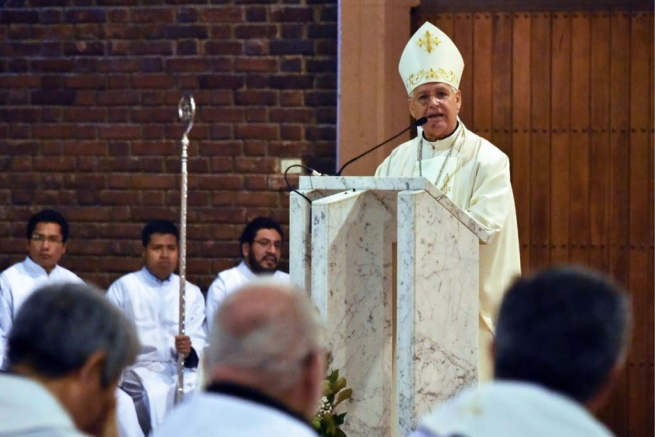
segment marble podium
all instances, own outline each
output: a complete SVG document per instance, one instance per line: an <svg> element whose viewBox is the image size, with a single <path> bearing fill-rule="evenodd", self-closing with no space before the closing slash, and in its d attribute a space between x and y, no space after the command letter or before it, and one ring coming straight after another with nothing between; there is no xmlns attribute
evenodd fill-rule
<svg viewBox="0 0 655 437"><path fill-rule="evenodd" d="M478 344L478 274L479 243L488 241L490 234L424 178L308 177L301 177L299 190L311 203L297 193L290 194L290 272L293 282L310 293L313 301L327 321L327 343L333 359L330 368L339 368L354 391L353 401L347 406L346 432L350 437L365 436L403 437L416 426L419 417L468 386L477 382Z"/></svg>

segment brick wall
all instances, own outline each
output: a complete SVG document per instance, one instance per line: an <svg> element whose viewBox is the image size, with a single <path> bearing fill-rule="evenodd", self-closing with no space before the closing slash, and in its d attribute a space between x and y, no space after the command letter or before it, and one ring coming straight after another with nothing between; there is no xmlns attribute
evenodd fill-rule
<svg viewBox="0 0 655 437"><path fill-rule="evenodd" d="M47 206L62 211L71 223L71 240L61 264L104 288L121 275L140 267L140 233L146 219L163 218L179 222L181 125L177 118L177 104L183 92L192 92L198 108L195 126L190 134L188 210L188 277L205 291L217 272L235 264L239 256L237 240L246 221L258 215L271 215L288 225L288 193L279 169L280 158L300 157L319 171L331 171L335 166L337 14L337 0L22 0L0 0L0 217L0 270L25 257L25 224L31 214Z"/></svg>

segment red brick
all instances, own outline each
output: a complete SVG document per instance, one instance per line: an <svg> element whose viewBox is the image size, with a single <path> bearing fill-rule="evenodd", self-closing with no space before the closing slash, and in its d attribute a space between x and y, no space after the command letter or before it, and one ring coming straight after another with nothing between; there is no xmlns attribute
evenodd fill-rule
<svg viewBox="0 0 655 437"><path fill-rule="evenodd" d="M128 174L108 174L107 187L110 188L130 188L131 184L131 176Z"/></svg>
<svg viewBox="0 0 655 437"><path fill-rule="evenodd" d="M290 141L297 141L302 139L303 133L303 129L300 125L295 125L283 124L280 128L280 139Z"/></svg>
<svg viewBox="0 0 655 437"><path fill-rule="evenodd" d="M313 114L312 110L307 108L297 108L293 109L281 108L271 108L269 112L270 116L270 121L278 123L307 123L311 122Z"/></svg>
<svg viewBox="0 0 655 437"><path fill-rule="evenodd" d="M172 59L167 62L167 70L171 72L206 72L211 71L210 60L201 58L190 58L186 57L184 58Z"/></svg>
<svg viewBox="0 0 655 437"><path fill-rule="evenodd" d="M192 190L187 192L187 203L189 207L211 206L211 193L208 191L204 191ZM166 197L166 204L171 205L180 205L180 191L168 191Z"/></svg>
<svg viewBox="0 0 655 437"><path fill-rule="evenodd" d="M207 41L203 42L203 50L206 55L216 55L220 56L235 55L239 55L244 53L244 46L243 42L230 40L224 41L221 40L215 41Z"/></svg>
<svg viewBox="0 0 655 437"><path fill-rule="evenodd" d="M77 91L76 94L75 105L82 106L94 106L96 103L96 91Z"/></svg>
<svg viewBox="0 0 655 437"><path fill-rule="evenodd" d="M77 202L77 193L73 190L38 190L33 193L33 203L44 205L75 205Z"/></svg>
<svg viewBox="0 0 655 437"><path fill-rule="evenodd" d="M239 190L243 188L243 178L239 175L221 175L212 174L208 175L189 175L188 182L188 188L198 190Z"/></svg>
<svg viewBox="0 0 655 437"><path fill-rule="evenodd" d="M132 21L136 23L145 23L174 22L174 9L169 7L149 7L147 8L132 8L131 11Z"/></svg>
<svg viewBox="0 0 655 437"><path fill-rule="evenodd" d="M133 105L137 104L139 100L139 96L138 92L134 91L128 91L107 91L99 92L97 97L99 105L106 106L112 106L116 105L120 106Z"/></svg>
<svg viewBox="0 0 655 437"><path fill-rule="evenodd" d="M129 112L122 108L114 107L108 108L107 122L112 124L119 123L127 123L129 120Z"/></svg>
<svg viewBox="0 0 655 437"><path fill-rule="evenodd" d="M142 129L141 126L133 125L126 125L115 125L111 126L107 125L103 126L104 125L99 126L98 131L99 137L102 139L137 139L141 137L141 133Z"/></svg>
<svg viewBox="0 0 655 437"><path fill-rule="evenodd" d="M78 89L101 89L105 88L106 79L102 76L98 75L92 75L84 75L66 76L64 79L64 83L67 88Z"/></svg>
<svg viewBox="0 0 655 437"><path fill-rule="evenodd" d="M138 205L141 203L141 199L140 192L136 191L118 190L102 190L100 193L100 200L103 205Z"/></svg>
<svg viewBox="0 0 655 437"><path fill-rule="evenodd" d="M173 54L174 41L136 41L133 42L130 50L133 55L157 55L168 56Z"/></svg>
<svg viewBox="0 0 655 437"><path fill-rule="evenodd" d="M156 122L171 123L176 120L177 116L175 108L158 107L160 108L154 108L132 109L131 111L132 121L136 123L151 123Z"/></svg>
<svg viewBox="0 0 655 437"><path fill-rule="evenodd" d="M108 146L106 142L94 141L69 141L65 143L64 149L64 153L70 155L78 156L82 155L93 156L102 156L107 154L107 150Z"/></svg>
<svg viewBox="0 0 655 437"><path fill-rule="evenodd" d="M8 122L13 122L32 123L40 121L41 117L41 112L40 108L10 108L6 107L4 108L0 107L0 120Z"/></svg>
<svg viewBox="0 0 655 437"><path fill-rule="evenodd" d="M223 22L232 23L244 21L244 7L227 7L206 8L201 11L201 20L212 23Z"/></svg>
<svg viewBox="0 0 655 437"><path fill-rule="evenodd" d="M33 91L31 98L32 104L37 105L71 105L75 101L76 95L76 91L72 90L41 90L37 91Z"/></svg>
<svg viewBox="0 0 655 437"><path fill-rule="evenodd" d="M245 113L244 108L202 108L202 111L200 115L201 119L205 122L237 123L245 121L244 113Z"/></svg>
<svg viewBox="0 0 655 437"><path fill-rule="evenodd" d="M114 89L124 89L130 87L130 76L126 74L114 74L112 75L105 75L107 82L107 88Z"/></svg>
<svg viewBox="0 0 655 437"><path fill-rule="evenodd" d="M139 189L167 189L176 188L178 185L176 175L162 174L136 174L132 176L132 188Z"/></svg>
<svg viewBox="0 0 655 437"><path fill-rule="evenodd" d="M66 122L101 122L105 121L107 117L107 113L106 109L94 108L83 108L81 107L77 108L74 107L70 108L63 108L63 120Z"/></svg>
<svg viewBox="0 0 655 437"><path fill-rule="evenodd" d="M107 12L107 21L110 22L124 23L129 21L130 15L130 11L126 8L110 8ZM131 4L131 1L127 0L120 0L123 1L127 1L127 4ZM109 0L105 0L106 3ZM118 4L124 4L123 2Z"/></svg>
<svg viewBox="0 0 655 437"><path fill-rule="evenodd" d="M8 9L0 10L0 23L37 23L39 20L39 14L37 10L30 10Z"/></svg>
<svg viewBox="0 0 655 437"><path fill-rule="evenodd" d="M200 50L200 41L196 39L188 39L184 40L180 40L176 41L176 47L175 51L176 55L181 56L195 55L199 54Z"/></svg>
<svg viewBox="0 0 655 437"><path fill-rule="evenodd" d="M278 69L278 63L277 59L273 58L245 58L241 57L236 59L234 65L235 71L240 72L276 72Z"/></svg>
<svg viewBox="0 0 655 437"><path fill-rule="evenodd" d="M105 54L106 46L105 42L95 41L88 42L86 41L78 41L74 43L65 42L63 46L64 56L82 56L101 55Z"/></svg>
<svg viewBox="0 0 655 437"><path fill-rule="evenodd" d="M136 141L132 143L132 155L135 156L143 155L162 156L166 156L180 153L175 143L171 142L151 141Z"/></svg>
<svg viewBox="0 0 655 437"><path fill-rule="evenodd" d="M95 138L96 128L91 126L64 124L60 124L56 125L38 125L33 127L33 134L35 138L46 139L50 138L55 139L70 139L74 138L85 139L90 139Z"/></svg>
<svg viewBox="0 0 655 437"><path fill-rule="evenodd" d="M257 190L261 191L267 189L267 177L264 175L247 175L244 179L244 188L253 191ZM240 196L241 198L241 193Z"/></svg>
<svg viewBox="0 0 655 437"><path fill-rule="evenodd" d="M250 123L252 124L236 125L235 128L235 137L243 139L255 139L274 140L279 138L279 126L270 124L258 124Z"/></svg>
<svg viewBox="0 0 655 437"><path fill-rule="evenodd" d="M264 122L268 121L268 116L269 112L268 108L264 107L248 107L246 110L246 121L251 123L258 122Z"/></svg>
<svg viewBox="0 0 655 437"><path fill-rule="evenodd" d="M65 11L65 20L70 23L74 23L77 24L87 22L94 22L98 23L106 21L105 10L104 8L70 8Z"/></svg>
<svg viewBox="0 0 655 437"><path fill-rule="evenodd" d="M132 86L137 89L148 88L160 88L164 89L173 87L174 83L173 77L168 75L162 74L145 74L143 75L137 75L132 77Z"/></svg>
<svg viewBox="0 0 655 437"><path fill-rule="evenodd" d="M133 40L139 38L139 29L138 27L122 24L110 25L112 24L103 26L103 32L104 30L103 38L109 40ZM113 51L116 47L112 45L116 41L108 41Z"/></svg>
<svg viewBox="0 0 655 437"><path fill-rule="evenodd" d="M8 137L14 139L21 139L32 138L32 129L31 125L17 124L13 124L9 126Z"/></svg>
<svg viewBox="0 0 655 437"><path fill-rule="evenodd" d="M250 158L244 157L244 158L236 160L236 170L240 173L275 173L277 161L273 158Z"/></svg>
<svg viewBox="0 0 655 437"><path fill-rule="evenodd" d="M96 157L90 156L79 156L79 154L76 158L76 172L95 172L97 168L97 161Z"/></svg>
<svg viewBox="0 0 655 437"><path fill-rule="evenodd" d="M233 170L233 159L228 157L213 157L211 160L211 171L216 173L220 173L229 172Z"/></svg>
<svg viewBox="0 0 655 437"><path fill-rule="evenodd" d="M275 191L283 191L283 192L288 190L288 186L285 180L283 175L269 175L267 179L267 189ZM297 186L298 181L297 177L289 177L289 181L292 185Z"/></svg>
<svg viewBox="0 0 655 437"><path fill-rule="evenodd" d="M278 92L270 90L240 90L235 92L235 103L238 105L265 105L272 106L277 104L278 98Z"/></svg>
<svg viewBox="0 0 655 437"><path fill-rule="evenodd" d="M11 171L31 171L33 167L32 166L32 156L11 156Z"/></svg>
<svg viewBox="0 0 655 437"><path fill-rule="evenodd" d="M280 106L304 106L304 93L301 91L284 91L280 93Z"/></svg>
<svg viewBox="0 0 655 437"><path fill-rule="evenodd" d="M166 30L165 34L167 38L174 39L194 38L195 39L207 39L209 34L208 26L204 25L184 25L175 24L166 26Z"/></svg>
<svg viewBox="0 0 655 437"><path fill-rule="evenodd" d="M215 223L245 223L246 211L244 208L221 208L219 209L203 209L199 210L198 217L199 220Z"/></svg>
<svg viewBox="0 0 655 437"><path fill-rule="evenodd" d="M145 190L142 192L143 200L143 206L165 206L166 193L162 191Z"/></svg>
<svg viewBox="0 0 655 437"><path fill-rule="evenodd" d="M241 25L236 25L234 28L234 34L237 39L252 39L261 38L270 39L278 37L278 27L274 24L243 24Z"/></svg>
<svg viewBox="0 0 655 437"><path fill-rule="evenodd" d="M214 40L215 39L228 39L232 37L232 31L233 27L230 25L210 25L210 39Z"/></svg>
<svg viewBox="0 0 655 437"><path fill-rule="evenodd" d="M46 141L42 141L40 147L41 155L46 156L52 156L54 155L58 156L63 154L63 141L59 140L48 140Z"/></svg>
<svg viewBox="0 0 655 437"><path fill-rule="evenodd" d="M177 80L178 86L183 89L191 90L199 88L199 81L198 77L194 74L187 74L183 75L179 75Z"/></svg>
<svg viewBox="0 0 655 437"><path fill-rule="evenodd" d="M143 157L139 158L139 168L141 172L148 173L160 173L164 171L164 158L159 156L155 157Z"/></svg>
<svg viewBox="0 0 655 437"><path fill-rule="evenodd" d="M262 156L266 155L268 141L259 141L251 140L244 142L244 154L248 156Z"/></svg>
<svg viewBox="0 0 655 437"><path fill-rule="evenodd" d="M177 207L157 207L150 206L146 207L132 207L132 219L135 220L144 222L154 219L158 219L171 220L175 222L179 220L179 211Z"/></svg>
<svg viewBox="0 0 655 437"><path fill-rule="evenodd" d="M74 173L65 175L64 181L66 187L71 188L104 188L106 185L106 176L103 174L82 174Z"/></svg>

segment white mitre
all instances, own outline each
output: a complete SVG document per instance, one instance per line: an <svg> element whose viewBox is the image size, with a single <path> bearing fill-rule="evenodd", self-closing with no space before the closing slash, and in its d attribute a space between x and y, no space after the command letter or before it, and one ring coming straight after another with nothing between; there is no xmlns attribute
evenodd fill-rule
<svg viewBox="0 0 655 437"><path fill-rule="evenodd" d="M448 84L458 89L464 66L464 61L458 49L447 35L431 23L425 22L413 35L405 47L399 62L399 72L409 94L419 85L430 82L440 82Z"/></svg>

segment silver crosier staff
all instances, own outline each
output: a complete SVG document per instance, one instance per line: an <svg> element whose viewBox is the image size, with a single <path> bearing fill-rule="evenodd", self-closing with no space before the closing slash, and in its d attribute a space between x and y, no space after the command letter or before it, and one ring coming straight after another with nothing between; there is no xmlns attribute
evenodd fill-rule
<svg viewBox="0 0 655 437"><path fill-rule="evenodd" d="M180 230L180 251L179 272L180 280L179 303L179 324L178 335L185 335L185 295L186 273L186 238L187 216L187 201L188 181L187 162L188 156L187 152L189 143L188 134L193 127L196 109L195 102L191 95L184 95L180 100L178 104L178 115L181 121L185 122L187 126L182 138L181 163L181 187ZM177 389L175 395L175 403L181 402L184 397L184 364L185 358L182 353L178 353L177 369L178 375Z"/></svg>

